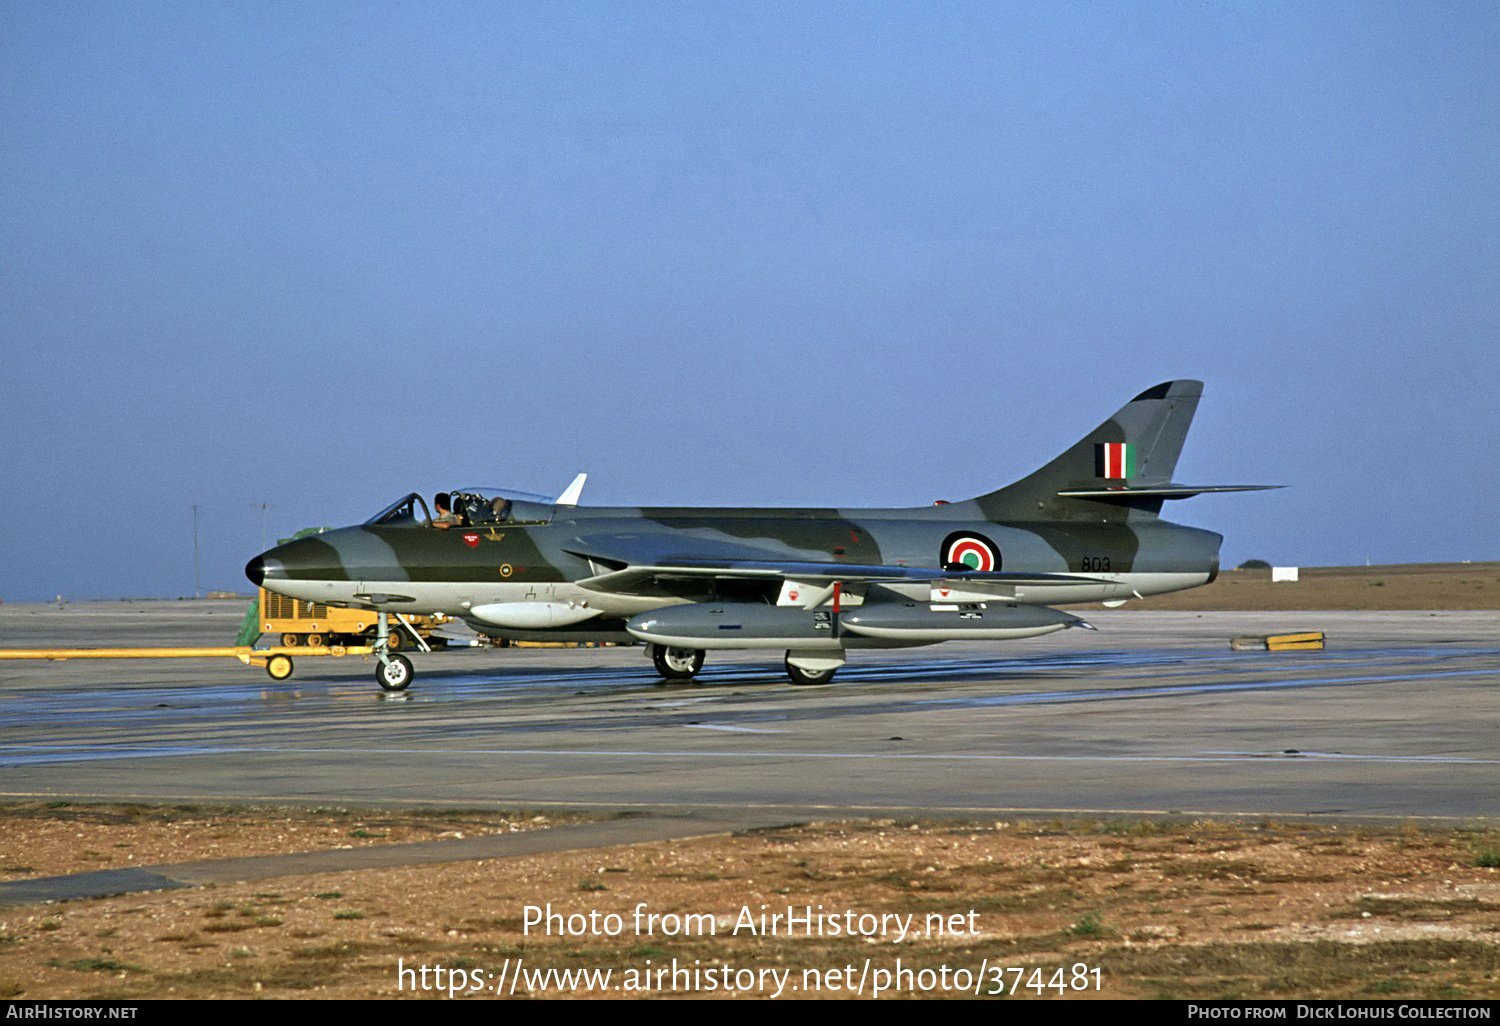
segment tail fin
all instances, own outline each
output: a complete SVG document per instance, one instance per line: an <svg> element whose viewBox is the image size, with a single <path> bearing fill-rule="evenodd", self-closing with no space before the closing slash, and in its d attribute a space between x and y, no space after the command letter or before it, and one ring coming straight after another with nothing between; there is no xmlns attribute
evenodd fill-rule
<svg viewBox="0 0 1500 1026"><path fill-rule="evenodd" d="M1141 393L1069 449L1036 472L1011 485L979 497L976 501L988 519L1002 520L1119 521L1137 510L1152 516L1159 512L1163 499L1181 497L1204 490L1172 485L1172 477L1204 386L1198 380L1167 381Z"/></svg>

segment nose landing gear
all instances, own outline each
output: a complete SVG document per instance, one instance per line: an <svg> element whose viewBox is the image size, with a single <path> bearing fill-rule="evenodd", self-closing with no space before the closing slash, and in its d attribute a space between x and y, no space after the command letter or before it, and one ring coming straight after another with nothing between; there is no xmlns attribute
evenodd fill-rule
<svg viewBox="0 0 1500 1026"><path fill-rule="evenodd" d="M389 625L389 615L380 611L377 615L377 632L374 647L378 663L375 674L376 681L383 690L389 692L404 691L410 684L414 676L414 669L409 659L394 652L396 646L391 644L393 638Z"/></svg>

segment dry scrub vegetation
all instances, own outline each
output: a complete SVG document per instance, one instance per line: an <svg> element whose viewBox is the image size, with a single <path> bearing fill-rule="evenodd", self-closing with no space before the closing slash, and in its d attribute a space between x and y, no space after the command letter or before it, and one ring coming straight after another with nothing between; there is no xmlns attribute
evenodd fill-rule
<svg viewBox="0 0 1500 1026"><path fill-rule="evenodd" d="M1479 998L1500 995L1500 831L1209 822L886 821L802 825L739 835L479 862L317 875L57 904L0 907L0 996L14 998L397 997L397 961L488 974L519 958L533 969L630 968L692 963L801 972L854 966L979 969L983 961L1052 971L1081 963L1102 969L1102 998ZM11 880L92 869L547 827L533 815L25 805L0 811L0 871ZM742 906L882 914L974 913L979 933L893 942L844 937L726 936ZM655 913L707 913L717 918L717 936L549 937L523 934L523 906L551 904L556 912L630 913L642 901ZM1057 995L1022 989L1018 997Z"/></svg>

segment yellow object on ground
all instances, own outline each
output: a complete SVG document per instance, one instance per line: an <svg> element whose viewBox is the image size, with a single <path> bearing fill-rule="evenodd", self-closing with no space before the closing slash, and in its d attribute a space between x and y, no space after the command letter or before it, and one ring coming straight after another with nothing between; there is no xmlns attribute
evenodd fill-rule
<svg viewBox="0 0 1500 1026"><path fill-rule="evenodd" d="M1325 633L1318 631L1299 632L1257 636L1244 636L1231 639L1231 649L1238 651L1245 650L1276 651L1322 650L1325 646Z"/></svg>

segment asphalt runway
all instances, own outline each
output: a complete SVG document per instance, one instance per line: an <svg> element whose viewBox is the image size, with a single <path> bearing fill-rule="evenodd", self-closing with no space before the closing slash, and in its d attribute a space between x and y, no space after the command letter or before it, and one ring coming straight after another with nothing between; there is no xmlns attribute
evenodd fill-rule
<svg viewBox="0 0 1500 1026"><path fill-rule="evenodd" d="M1086 612L1098 628L1009 643L957 643L902 651L857 653L829 687L792 687L776 653L713 653L698 683L660 687L642 649L471 650L412 656L418 673L410 692L385 695L363 659L302 659L293 678L279 683L233 660L0 662L0 797L300 803L352 806L565 807L678 813L726 810L804 817L933 812L994 816L1051 813L1216 815L1473 822L1500 817L1500 616L1493 612L1153 613L1127 610ZM231 644L245 604L203 601L0 606L0 647ZM1294 653L1230 652L1229 637L1294 629L1327 631L1327 651Z"/></svg>

